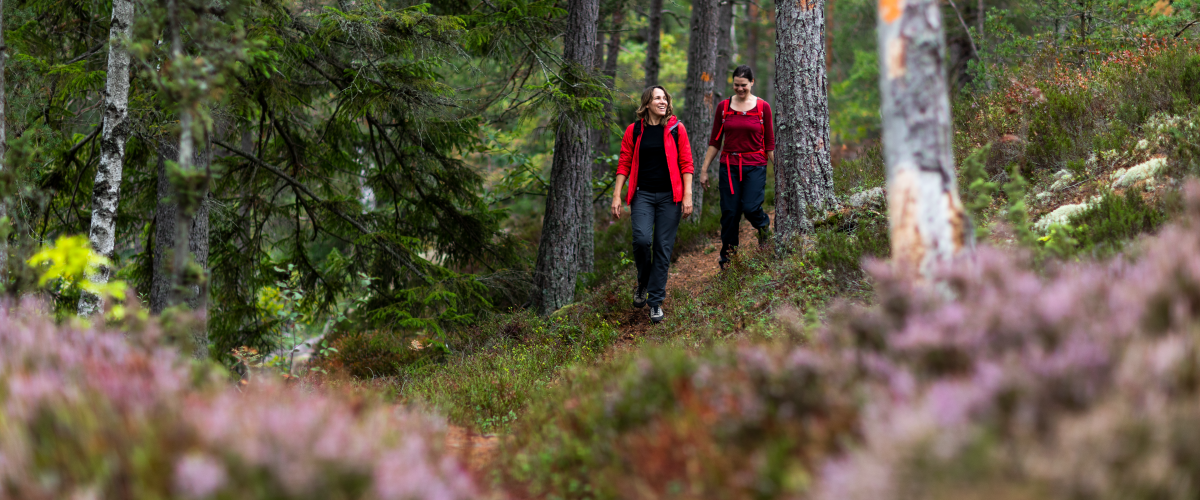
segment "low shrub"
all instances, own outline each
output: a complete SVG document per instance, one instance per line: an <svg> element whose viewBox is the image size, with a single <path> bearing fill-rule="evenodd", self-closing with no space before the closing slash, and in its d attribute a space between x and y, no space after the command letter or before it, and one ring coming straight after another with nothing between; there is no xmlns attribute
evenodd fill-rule
<svg viewBox="0 0 1200 500"><path fill-rule="evenodd" d="M563 498L687 497L692 498L801 497L823 499L982 498L1072 498L1129 499L1196 498L1200 493L1197 426L1200 421L1200 380L1197 376L1200 342L1200 183L1193 183L1182 223L1166 228L1146 244L1139 260L1085 261L1045 267L1026 257L985 247L940 272L937 287L910 282L885 263L869 265L878 299L874 306L845 306L824 329L797 348L785 345L720 347L694 355L674 349L652 350L613 372L569 377L542 410L525 422L505 457L507 479L541 496ZM780 319L784 328L809 330L795 315Z"/></svg>
<svg viewBox="0 0 1200 500"><path fill-rule="evenodd" d="M670 348L654 349L616 373L605 374L606 380L577 381L551 406L526 422L506 458L509 480L520 484L534 495L555 498L773 498L793 496L811 487L813 465L826 455L840 450L856 419L854 399L843 384L850 379L836 361L815 355L759 346L726 347L699 358ZM608 389L581 390L585 385L599 385Z"/></svg>
<svg viewBox="0 0 1200 500"><path fill-rule="evenodd" d="M444 450L442 422L369 399L343 397L319 391L303 391L264 380L235 390L219 370L193 364L172 349L161 346L153 330L135 335L70 326L58 326L38 313L33 303L0 307L0 499L118 498L129 499L191 498L249 499L272 498L469 499L480 494L463 468Z"/></svg>
<svg viewBox="0 0 1200 500"><path fill-rule="evenodd" d="M407 366L433 361L440 357L441 351L437 344L424 343L415 336L406 336L397 332L377 330L353 331L332 334L330 344L334 349L327 357L324 364L330 369L341 369L353 376L364 379L399 375Z"/></svg>
<svg viewBox="0 0 1200 500"><path fill-rule="evenodd" d="M1153 232L1164 223L1168 215L1162 200L1152 203L1147 203L1138 189L1130 188L1122 196L1111 192L1105 192L1097 203L1086 210L1070 219L1070 235L1075 241L1075 252L1096 255L1106 255L1120 250L1124 243L1141 234Z"/></svg>

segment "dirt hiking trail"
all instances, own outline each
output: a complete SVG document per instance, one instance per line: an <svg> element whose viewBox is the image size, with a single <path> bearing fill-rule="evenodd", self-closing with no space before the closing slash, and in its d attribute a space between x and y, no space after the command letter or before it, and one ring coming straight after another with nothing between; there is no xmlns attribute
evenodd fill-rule
<svg viewBox="0 0 1200 500"><path fill-rule="evenodd" d="M666 316L664 323L671 322L673 309L672 296L681 292L691 296L697 296L702 293L712 278L720 272L718 261L721 244L719 233L708 234L707 241L691 251L680 254L670 268L667 286L667 298L663 305ZM478 481L487 481L488 468L498 452L501 436L493 434L480 434L467 428L451 425L446 434L446 446L471 472ZM612 304L626 304L627 312L620 316L618 328L620 339L611 349L611 354L635 349L639 338L644 336L653 326L648 319L648 308L634 308L629 304L632 300L633 282L616 294L611 294L605 299ZM739 236L742 249L757 245L756 231L743 219ZM773 222L774 213L769 212Z"/></svg>

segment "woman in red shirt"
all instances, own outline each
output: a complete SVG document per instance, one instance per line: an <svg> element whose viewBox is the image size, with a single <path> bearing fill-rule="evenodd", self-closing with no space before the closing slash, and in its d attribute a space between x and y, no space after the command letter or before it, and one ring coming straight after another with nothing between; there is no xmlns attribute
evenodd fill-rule
<svg viewBox="0 0 1200 500"><path fill-rule="evenodd" d="M654 323L662 322L664 315L661 306L666 296L665 289L672 250L681 217L690 216L693 210L692 193L693 162L686 129L673 115L670 95L662 86L653 86L644 90L637 113L639 120L627 127L622 141L611 208L614 218L620 219L622 211L622 188L627 178L630 184L623 200L630 205L633 230L633 250L638 282L634 292L633 306L639 308L650 303L649 319Z"/></svg>
<svg viewBox="0 0 1200 500"><path fill-rule="evenodd" d="M752 69L744 64L735 69L732 76L735 96L720 103L717 108L709 143L700 175L700 183L708 189L708 167L717 154L721 154L718 186L721 197L722 246L719 263L723 270L739 244L739 226L742 215L757 229L760 246L771 236L769 217L762 208L765 194L767 161L773 162L775 145L770 104L751 93L754 82Z"/></svg>

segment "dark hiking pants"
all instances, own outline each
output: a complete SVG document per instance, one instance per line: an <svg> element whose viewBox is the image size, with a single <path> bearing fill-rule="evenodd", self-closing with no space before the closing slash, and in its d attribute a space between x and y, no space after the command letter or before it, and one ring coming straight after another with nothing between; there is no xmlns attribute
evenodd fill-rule
<svg viewBox="0 0 1200 500"><path fill-rule="evenodd" d="M722 247L719 260L726 263L739 244L739 227L743 214L755 229L770 227L770 219L762 207L765 198L766 166L742 166L740 179L736 165L730 172L725 164L720 164L719 188L721 199L721 231ZM732 173L733 193L730 192L730 176L726 172Z"/></svg>
<svg viewBox="0 0 1200 500"><path fill-rule="evenodd" d="M666 297L665 286L667 281L671 255L682 213L681 204L673 201L672 192L650 193L638 190L631 203L634 260L637 268L639 286L646 287L648 292L648 305L653 306L660 306Z"/></svg>

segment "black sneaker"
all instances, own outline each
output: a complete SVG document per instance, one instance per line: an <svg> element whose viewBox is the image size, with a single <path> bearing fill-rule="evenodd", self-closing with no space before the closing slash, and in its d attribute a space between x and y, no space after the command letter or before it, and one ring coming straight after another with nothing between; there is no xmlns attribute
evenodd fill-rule
<svg viewBox="0 0 1200 500"><path fill-rule="evenodd" d="M757 233L758 243L760 247L767 245L771 240L773 233L768 225L758 229Z"/></svg>
<svg viewBox="0 0 1200 500"><path fill-rule="evenodd" d="M632 306L636 308L640 308L645 306L647 301L647 290L645 287L638 285L635 290Z"/></svg>
<svg viewBox="0 0 1200 500"><path fill-rule="evenodd" d="M664 319L664 313L661 306L651 306L649 312L649 317L651 322L656 324L660 322Z"/></svg>

